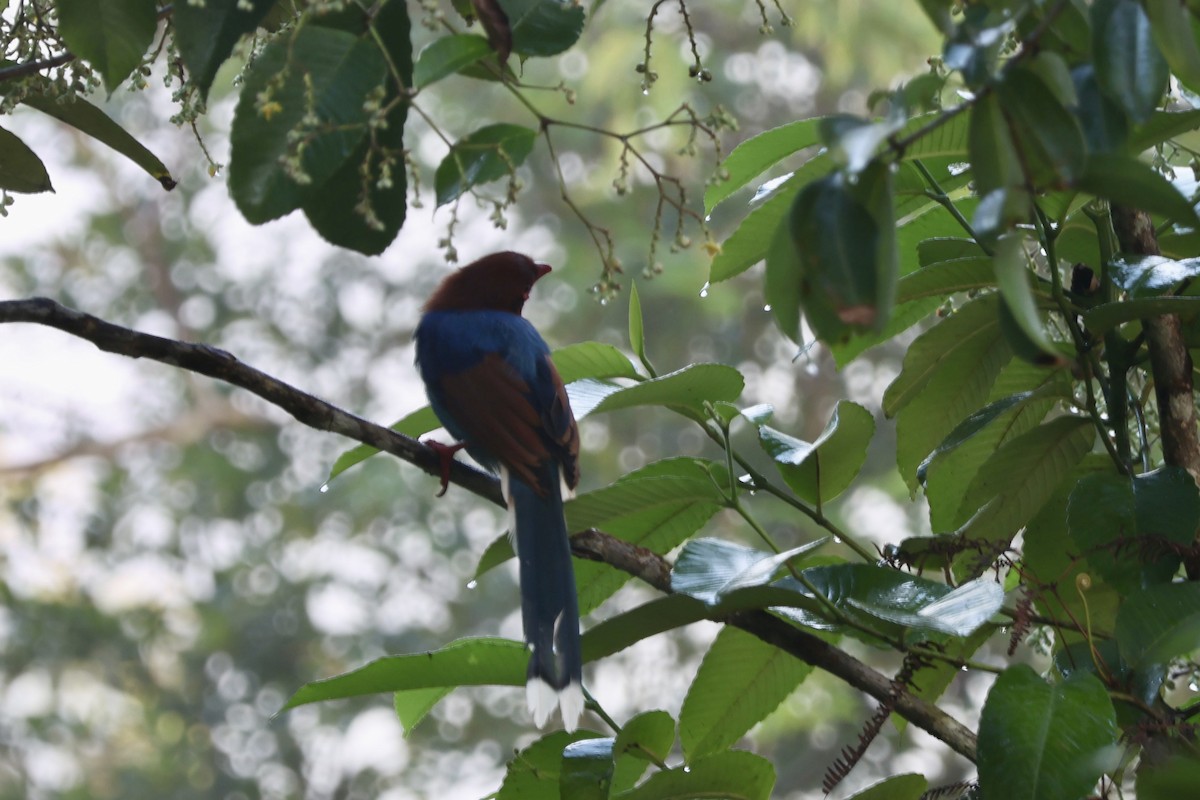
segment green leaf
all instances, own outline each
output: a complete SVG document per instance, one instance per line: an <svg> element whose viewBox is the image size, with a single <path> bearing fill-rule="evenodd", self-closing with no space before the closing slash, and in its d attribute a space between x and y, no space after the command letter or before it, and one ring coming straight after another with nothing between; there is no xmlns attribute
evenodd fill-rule
<svg viewBox="0 0 1200 800"><path fill-rule="evenodd" d="M1058 684L1050 685L1025 664L1006 669L995 682L984 705L979 729L978 764L982 800L1058 800L1085 796L1105 770L1103 755L1118 740L1115 713L1103 684L1093 675L1082 674Z"/></svg>
<svg viewBox="0 0 1200 800"><path fill-rule="evenodd" d="M319 191L356 149L366 132L365 100L385 79L385 62L375 42L319 25L308 25L273 40L249 66L232 124L229 189L243 215L253 224L261 224L291 212ZM299 161L308 182L301 186L280 163L290 157L289 135L301 126L306 114L309 81L318 126Z"/></svg>
<svg viewBox="0 0 1200 800"><path fill-rule="evenodd" d="M689 763L724 750L738 741L755 725L772 713L812 671L813 667L781 649L737 628L725 625L707 652L684 700L680 714L680 737L685 757Z"/></svg>
<svg viewBox="0 0 1200 800"><path fill-rule="evenodd" d="M588 663L609 656L652 636L710 618L713 613L712 609L701 601L684 594L673 594L652 600L625 612L610 617L586 630L582 636L582 650L584 663Z"/></svg>
<svg viewBox="0 0 1200 800"><path fill-rule="evenodd" d="M452 691L453 687L432 687L428 688L405 690L395 692L393 698L394 709L407 737L440 700Z"/></svg>
<svg viewBox="0 0 1200 800"><path fill-rule="evenodd" d="M636 758L664 762L669 757L675 738L675 721L666 711L652 710L637 715L625 723L615 740L614 751L617 755L628 753Z"/></svg>
<svg viewBox="0 0 1200 800"><path fill-rule="evenodd" d="M157 25L157 11L154 0L57 0L58 18L58 30L69 50L86 61L102 75L106 89L110 94L138 67L153 41Z"/></svg>
<svg viewBox="0 0 1200 800"><path fill-rule="evenodd" d="M765 186L760 188L749 213L723 243L710 268L709 282L716 283L734 277L765 258L777 230L788 215L797 195L806 184L828 173L831 167L830 159L823 152L809 160L793 174L770 183L770 190Z"/></svg>
<svg viewBox="0 0 1200 800"><path fill-rule="evenodd" d="M616 348L608 344L597 342L580 342L556 349L552 354L553 361L558 372L564 383L568 384L587 378L603 379L614 378L626 378L641 379L639 375L628 358Z"/></svg>
<svg viewBox="0 0 1200 800"><path fill-rule="evenodd" d="M915 774L905 774L891 777L874 784L866 789L851 796L846 800L920 800L928 787L928 781L923 775Z"/></svg>
<svg viewBox="0 0 1200 800"><path fill-rule="evenodd" d="M1200 125L1200 110L1176 112L1155 111L1148 120L1134 131L1130 144L1131 153L1138 153L1172 138L1194 130Z"/></svg>
<svg viewBox="0 0 1200 800"><path fill-rule="evenodd" d="M1166 88L1169 76L1169 66L1155 44L1149 18L1137 0L1098 0L1091 8L1092 30L1096 80L1111 100L1120 105L1129 116L1139 123L1145 122L1157 107Z"/></svg>
<svg viewBox="0 0 1200 800"><path fill-rule="evenodd" d="M354 151L322 186L320 191L307 198L303 210L311 225L327 242L368 255L379 255L393 242L404 222L407 210L407 172L397 163L390 171L390 182L383 182L380 172L378 148L397 153L403 151L403 135L409 106L396 85L397 80L404 86L411 86L413 69L408 13L404 0L387 0L374 8L370 17L353 5L346 7L346 19L336 19L341 29L356 35L366 35L369 27L385 44L389 67L394 67L399 74L386 82L384 105L393 104L386 116L387 127L375 130L370 138L364 137ZM323 26L335 22L321 17ZM362 207L365 198L369 207Z"/></svg>
<svg viewBox="0 0 1200 800"><path fill-rule="evenodd" d="M769 584L777 573L786 563L820 548L829 541L828 537L779 553L769 553L720 539L699 539L689 542L677 558L671 574L672 591L693 597L711 606L719 605L725 595L744 588Z"/></svg>
<svg viewBox="0 0 1200 800"><path fill-rule="evenodd" d="M1084 313L1083 318L1084 324L1089 332L1098 335L1127 322L1170 314L1177 314L1181 319L1190 320L1200 313L1200 297L1184 296L1180 297L1163 297L1136 299L1102 304Z"/></svg>
<svg viewBox="0 0 1200 800"><path fill-rule="evenodd" d="M897 302L902 304L923 297L945 297L951 294L994 286L996 282L992 259L986 256L974 255L935 262L899 279Z"/></svg>
<svg viewBox="0 0 1200 800"><path fill-rule="evenodd" d="M854 330L881 329L888 321L894 301L898 267L894 219L892 215L892 189L890 167L874 162L851 182L843 173L835 173L807 185L797 196L787 223L800 261L800 292L803 310L815 333L825 342L843 341Z"/></svg>
<svg viewBox="0 0 1200 800"><path fill-rule="evenodd" d="M839 401L829 422L820 436L811 444L799 440L764 425L759 428L760 445L773 459L788 485L801 499L820 507L842 493L857 476L866 458L867 449L875 430L874 419L869 411L855 402Z"/></svg>
<svg viewBox="0 0 1200 800"><path fill-rule="evenodd" d="M1024 233L1012 232L1000 236L996 242L993 263L997 282L1006 307L1022 333L1036 349L1053 361L1061 358L1057 353L1053 342L1049 339L1030 284L1030 273L1025 247ZM1015 346L1018 355L1023 355Z"/></svg>
<svg viewBox="0 0 1200 800"><path fill-rule="evenodd" d="M510 175L528 157L538 133L532 129L510 124L491 124L478 129L455 143L438 167L435 176L437 206L452 202L473 187Z"/></svg>
<svg viewBox="0 0 1200 800"><path fill-rule="evenodd" d="M21 193L38 193L53 190L49 175L39 157L16 135L0 127L0 189Z"/></svg>
<svg viewBox="0 0 1200 800"><path fill-rule="evenodd" d="M523 56L549 56L564 52L577 41L583 29L585 15L582 5L558 0L498 0L507 17L513 38L512 51Z"/></svg>
<svg viewBox="0 0 1200 800"><path fill-rule="evenodd" d="M490 55L492 51L485 38L474 34L455 34L441 37L425 47L418 56L413 72L413 81L416 88L422 89L444 78L457 73L464 68Z"/></svg>
<svg viewBox="0 0 1200 800"><path fill-rule="evenodd" d="M1110 266L1110 276L1115 285L1135 297L1142 297L1160 295L1173 291L1180 283L1200 276L1200 258L1183 259L1178 261L1158 256L1130 256L1116 260Z"/></svg>
<svg viewBox="0 0 1200 800"><path fill-rule="evenodd" d="M1179 567L1180 557L1168 550L1169 543L1185 547L1193 540L1196 519L1200 518L1200 494L1189 474L1181 468L1165 468L1129 478L1108 473L1084 476L1072 491L1068 509L1068 522L1071 538L1080 553L1086 557L1090 568L1124 595L1153 584L1169 582Z"/></svg>
<svg viewBox="0 0 1200 800"><path fill-rule="evenodd" d="M1145 768L1137 770L1136 791L1138 800L1179 800L1195 790L1196 785L1200 785L1200 759L1193 755L1175 755L1163 763L1155 763L1152 768Z"/></svg>
<svg viewBox="0 0 1200 800"><path fill-rule="evenodd" d="M177 185L167 168L157 157L99 108L83 99L51 98L31 95L24 98L23 102L33 108L71 126L122 155L153 177L168 191Z"/></svg>
<svg viewBox="0 0 1200 800"><path fill-rule="evenodd" d="M999 331L986 332L989 325L995 326L995 314L999 298L996 293L984 295L967 303L916 339L906 351L901 372L885 391L882 407L886 416L893 417L921 393L938 374L947 369L946 365L959 350L970 347L974 350L978 345L971 346L974 339L995 337Z"/></svg>
<svg viewBox="0 0 1200 800"><path fill-rule="evenodd" d="M705 192L705 212L710 213L719 204L779 161L818 143L818 127L821 117L793 122L761 133L739 144L720 165L728 177L721 181L710 184Z"/></svg>
<svg viewBox="0 0 1200 800"><path fill-rule="evenodd" d="M802 262L787 225L781 224L774 231L770 248L767 253L764 286L764 295L773 317L781 332L794 342L801 345L801 289L804 278Z"/></svg>
<svg viewBox="0 0 1200 800"><path fill-rule="evenodd" d="M435 651L379 658L358 669L333 677L308 683L292 695L281 711L314 702L406 690L442 687L453 688L464 685L493 685L524 686L528 652L523 643L498 638L463 638Z"/></svg>
<svg viewBox="0 0 1200 800"><path fill-rule="evenodd" d="M728 485L729 477L721 465L693 458L676 458L653 463L626 476L611 486L578 497L565 506L568 528L573 531L597 527L616 537L663 555L697 532L725 503L717 487ZM629 574L599 563L576 561L576 582L581 613L587 614L631 579Z"/></svg>
<svg viewBox="0 0 1200 800"><path fill-rule="evenodd" d="M558 731L544 736L516 754L508 764L505 776L499 790L495 795L496 800L558 800L562 797L560 781L564 771L564 751L574 743L598 738L596 733L585 731L570 733Z"/></svg>
<svg viewBox="0 0 1200 800"><path fill-rule="evenodd" d="M560 796L577 800L608 800L612 786L614 773L614 737L581 739L566 746L562 754L562 769L559 782Z"/></svg>
<svg viewBox="0 0 1200 800"><path fill-rule="evenodd" d="M431 407L426 406L410 413L392 425L391 429L406 436L416 438L442 426ZM377 448L365 444L361 444L341 454L334 463L326 480L327 484L351 467L380 452Z"/></svg>
<svg viewBox="0 0 1200 800"><path fill-rule="evenodd" d="M978 192L981 196L993 190L1023 183L1024 178L1020 160L1013 142L1009 124L1001 109L1001 99L993 91L981 98L970 111L969 145L970 161L975 175Z"/></svg>
<svg viewBox="0 0 1200 800"><path fill-rule="evenodd" d="M1001 110L1011 127L1015 145L1022 160L1024 174L1039 188L1051 188L1069 184L1083 172L1086 159L1085 141L1077 120L1062 104L1039 76L1025 68L1019 67L1008 72L996 90Z"/></svg>
<svg viewBox="0 0 1200 800"><path fill-rule="evenodd" d="M687 766L658 771L636 788L614 796L614 800L679 800L696 797L719 797L725 800L768 800L775 782L775 773L771 761L749 752L734 750L720 753L694 761Z"/></svg>
<svg viewBox="0 0 1200 800"><path fill-rule="evenodd" d="M636 284L631 284L630 292L628 325L630 344L635 354L644 366L648 364L645 351L645 345L643 321L641 306Z"/></svg>
<svg viewBox="0 0 1200 800"><path fill-rule="evenodd" d="M1011 352L1000 330L997 313L999 294L991 293L969 302L918 338L908 349L902 372L884 393L884 413L897 418L897 464L910 489L915 490L918 467L961 420L984 404L996 376L1011 357Z"/></svg>
<svg viewBox="0 0 1200 800"><path fill-rule="evenodd" d="M1079 102L1076 112L1090 153L1124 153L1128 144L1131 124L1127 115L1120 105L1102 91L1091 65L1081 65L1074 70L1075 86Z"/></svg>
<svg viewBox="0 0 1200 800"><path fill-rule="evenodd" d="M219 68L230 56L239 39L245 34L252 33L274 4L274 0L207 0L197 4L186 2L175 4L172 11L173 29L176 45L187 69L189 78L200 90L202 98L206 97Z"/></svg>
<svg viewBox="0 0 1200 800"><path fill-rule="evenodd" d="M963 500L960 515L965 517L992 501L993 513L979 519L992 527L986 530L973 530L971 538L989 541L1003 540L1012 536L1037 513L1075 466L1091 450L1095 437L1095 430L1090 420L1081 417L1061 416L1008 441L985 462L976 475Z"/></svg>
<svg viewBox="0 0 1200 800"><path fill-rule="evenodd" d="M1150 20L1151 30L1161 52L1179 81L1193 92L1200 92L1200 48L1197 44L1188 5L1177 0L1145 0L1145 11Z"/></svg>
<svg viewBox="0 0 1200 800"><path fill-rule="evenodd" d="M1185 225L1200 225L1195 210L1188 199L1160 174L1148 165L1135 158L1119 155L1093 154L1088 159L1086 169L1078 179L1077 188L1096 196L1104 198L1116 203L1158 214Z"/></svg>
<svg viewBox="0 0 1200 800"><path fill-rule="evenodd" d="M1175 658L1189 655L1200 648L1200 583L1172 583L1148 587L1129 595L1118 610L1115 633L1122 657L1135 670L1142 672Z"/></svg>
<svg viewBox="0 0 1200 800"><path fill-rule="evenodd" d="M594 408L593 413L605 412L645 405L655 405L700 410L706 402L733 401L739 397L744 387L744 378L735 368L719 364L694 364L677 371L627 387L623 387L607 396Z"/></svg>

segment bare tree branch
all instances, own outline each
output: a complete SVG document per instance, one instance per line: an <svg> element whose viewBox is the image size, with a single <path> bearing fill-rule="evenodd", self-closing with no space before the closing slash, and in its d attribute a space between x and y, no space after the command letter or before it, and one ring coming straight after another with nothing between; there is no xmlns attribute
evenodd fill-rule
<svg viewBox="0 0 1200 800"><path fill-rule="evenodd" d="M134 358L147 358L242 387L289 413L300 422L315 429L333 432L388 452L436 476L441 470L437 455L422 443L351 414L245 364L226 351L206 345L182 342L135 331L68 308L46 297L0 302L0 323L26 322L50 326L91 342L101 350ZM884 675L836 647L764 611L740 611L722 620L734 625L812 665L825 670L881 702L890 703L896 712L974 762L976 756L976 735L933 704L897 687ZM606 563L639 578L661 592L671 593L669 561L654 552L593 529L572 536L573 551L577 556ZM455 461L451 474L452 482L496 504L503 505L498 482L494 477Z"/></svg>
<svg viewBox="0 0 1200 800"><path fill-rule="evenodd" d="M435 452L420 442L343 410L243 363L226 351L206 345L183 342L134 331L66 307L47 297L0 301L0 323L26 322L49 326L91 342L101 350L134 358L147 358L211 377L245 389L286 411L303 424L315 429L333 432L392 454L433 475L440 475L440 461ZM453 462L450 479L456 484L496 504L503 504L498 482L492 476L459 462Z"/></svg>
<svg viewBox="0 0 1200 800"><path fill-rule="evenodd" d="M977 738L973 732L933 704L892 683L889 678L835 646L765 611L739 611L721 620L743 630L807 663L826 671L879 701L891 705L895 712L940 740L972 762L976 761ZM573 552L577 556L603 562L637 577L664 593L672 593L670 582L671 564L659 554L593 529L572 535Z"/></svg>

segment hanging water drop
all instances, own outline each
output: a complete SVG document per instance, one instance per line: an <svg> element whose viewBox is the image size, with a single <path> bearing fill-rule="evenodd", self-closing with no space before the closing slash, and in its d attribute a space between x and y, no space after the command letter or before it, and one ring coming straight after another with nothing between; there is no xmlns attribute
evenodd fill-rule
<svg viewBox="0 0 1200 800"><path fill-rule="evenodd" d="M763 306L764 313L765 312L769 312L772 310L772 306L768 303Z"/></svg>
<svg viewBox="0 0 1200 800"><path fill-rule="evenodd" d="M467 583L467 589L472 590L476 589L478 584L477 580L473 579Z"/></svg>
<svg viewBox="0 0 1200 800"><path fill-rule="evenodd" d="M699 296L702 298L706 298L708 295L710 284L709 282L706 282L700 291Z"/></svg>
<svg viewBox="0 0 1200 800"><path fill-rule="evenodd" d="M319 489L320 494L321 493L327 493L329 490L329 484L327 483L323 483Z"/></svg>

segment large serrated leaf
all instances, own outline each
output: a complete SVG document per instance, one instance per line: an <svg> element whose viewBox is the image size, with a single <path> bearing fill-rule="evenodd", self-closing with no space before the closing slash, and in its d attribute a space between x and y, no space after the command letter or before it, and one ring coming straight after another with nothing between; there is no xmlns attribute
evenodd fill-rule
<svg viewBox="0 0 1200 800"><path fill-rule="evenodd" d="M736 369L722 364L702 364L689 366L671 373L614 391L595 406L592 413L597 413L648 405L675 407L698 410L707 402L732 401L739 397L744 387L744 379Z"/></svg>
<svg viewBox="0 0 1200 800"><path fill-rule="evenodd" d="M321 187L321 191L310 196L303 204L304 213L315 230L328 242L368 255L379 255L393 242L403 224L407 214L407 172L397 166L391 170L390 180L385 181L379 166L380 150L394 155L403 151L403 138L409 105L402 92L411 85L413 68L408 12L404 0L387 0L373 8L370 18L354 5L345 9L344 16L320 17L320 23L361 36L375 35L383 45L389 72L383 104L390 107L386 117L386 127L374 129L371 139L364 137L354 151Z"/></svg>
<svg viewBox="0 0 1200 800"><path fill-rule="evenodd" d="M509 763L499 790L494 796L496 800L558 800L562 797L560 781L564 768L564 751L573 743L599 738L598 734L588 731L578 731L571 733L556 731L540 738L532 744L516 753Z"/></svg>
<svg viewBox="0 0 1200 800"><path fill-rule="evenodd" d="M413 73L413 82L416 88L421 89L458 72L462 69L490 55L492 51L485 38L472 34L455 34L441 37L425 47L418 56Z"/></svg>
<svg viewBox="0 0 1200 800"><path fill-rule="evenodd" d="M157 10L154 0L57 0L58 30L70 51L86 61L102 75L106 89L110 94L137 68L152 43L157 25Z"/></svg>
<svg viewBox="0 0 1200 800"><path fill-rule="evenodd" d="M959 292L971 291L994 286L996 282L992 260L985 256L973 255L932 263L902 277L898 285L897 303L903 303L926 297L943 298Z"/></svg>
<svg viewBox="0 0 1200 800"><path fill-rule="evenodd" d="M1036 73L1019 67L1008 72L997 88L1000 107L1012 130L1014 142L1021 159L1024 175L1039 188L1051 188L1069 184L1083 172L1086 159L1085 141L1077 121Z"/></svg>
<svg viewBox="0 0 1200 800"><path fill-rule="evenodd" d="M954 313L918 337L906 351L901 372L885 391L882 407L886 416L893 417L925 389L929 383L959 351L980 349L979 341L998 337L996 310L999 300L995 293L982 296L965 304Z"/></svg>
<svg viewBox="0 0 1200 800"><path fill-rule="evenodd" d="M379 658L358 669L333 677L308 683L292 695L282 710L286 710L314 702L404 690L471 685L498 685L521 686L525 683L528 652L523 642L494 638L463 638L435 651Z"/></svg>
<svg viewBox="0 0 1200 800"><path fill-rule="evenodd" d="M1025 664L1006 669L995 682L984 705L979 732L979 775L982 800L1059 800L1084 796L1105 770L1104 750L1117 744L1116 715L1104 685L1093 675L1082 674L1060 684L1050 685Z"/></svg>
<svg viewBox="0 0 1200 800"><path fill-rule="evenodd" d="M585 15L582 5L560 0L498 0L506 15L512 35L512 52L525 56L546 56L555 55L568 49L578 40L583 28Z"/></svg>
<svg viewBox="0 0 1200 800"><path fill-rule="evenodd" d="M1095 431L1090 420L1081 417L1063 416L1041 425L1007 442L986 461L976 475L962 502L960 515L966 517L991 502L999 514L988 521L995 527L974 537L993 539L1013 535L1036 514L1085 454L1090 451L1095 438Z"/></svg>
<svg viewBox="0 0 1200 800"><path fill-rule="evenodd" d="M191 80L200 90L202 97L206 97L219 68L230 56L239 39L245 34L252 33L274 4L274 0L206 0L202 3L185 2L174 5L172 14L175 42Z"/></svg>
<svg viewBox="0 0 1200 800"><path fill-rule="evenodd" d="M472 188L510 175L529 156L537 135L536 131L522 126L498 123L482 127L456 142L437 168L435 175L435 187L438 206L450 203Z"/></svg>
<svg viewBox="0 0 1200 800"><path fill-rule="evenodd" d="M1005 396L973 413L956 426L919 467L918 472L930 501L930 523L934 532L952 532L967 521L959 512L965 494L980 467L1000 446L1036 426L1059 401L1071 399L1071 382L1062 372L1050 373L1040 369L1039 382L1023 384L1021 393ZM1014 362L996 379L997 386L1015 366L1023 366L1028 362Z"/></svg>
<svg viewBox="0 0 1200 800"><path fill-rule="evenodd" d="M1166 663L1174 658L1188 655L1200 648L1200 583L1173 583L1149 587L1128 596L1118 612L1116 626L1116 636L1122 657L1136 670L1143 671Z"/></svg>
<svg viewBox="0 0 1200 800"><path fill-rule="evenodd" d="M635 757L664 763L670 754L675 737L675 721L666 711L654 710L639 714L626 722L616 738L614 751L618 756L627 752Z"/></svg>
<svg viewBox="0 0 1200 800"><path fill-rule="evenodd" d="M705 209L708 214L722 201L743 187L774 164L817 143L820 118L813 118L794 122L766 131L739 144L720 165L729 176L722 181L710 184L705 193Z"/></svg>
<svg viewBox="0 0 1200 800"><path fill-rule="evenodd" d="M775 233L786 218L797 195L806 184L828 173L833 165L826 154L818 154L789 176L756 202L752 201L752 208L736 229L724 241L710 268L709 282L714 283L729 279L743 272L766 257Z"/></svg>
<svg viewBox="0 0 1200 800"><path fill-rule="evenodd" d="M351 156L366 133L365 99L384 82L387 66L375 42L319 25L309 25L277 37L260 53L247 71L232 125L229 189L243 215L253 224L261 224L292 212L315 194ZM289 136L301 126L310 110L317 122L299 162L308 183L298 184L281 163L295 156Z"/></svg>
<svg viewBox="0 0 1200 800"><path fill-rule="evenodd" d="M855 403L844 400L838 403L822 434L811 444L789 436L764 425L759 427L759 440L765 451L770 454L788 485L799 497L819 507L832 500L848 487L857 475L866 459L867 449L875 430L874 419L868 410Z"/></svg>
<svg viewBox="0 0 1200 800"><path fill-rule="evenodd" d="M581 644L583 659L586 663L614 654L646 638L709 618L712 614L712 609L699 600L683 594L674 594L661 597L627 611L608 618L583 633Z"/></svg>
<svg viewBox="0 0 1200 800"><path fill-rule="evenodd" d="M680 737L685 757L689 763L727 748L738 741L752 727L772 713L811 672L813 667L779 648L731 626L724 626L707 652L684 700L680 715Z"/></svg>
<svg viewBox="0 0 1200 800"><path fill-rule="evenodd" d="M695 761L684 767L660 770L634 789L615 795L613 800L680 800L684 798L717 797L727 800L769 800L775 781L775 771L770 761L753 753L735 750L715 754Z"/></svg>

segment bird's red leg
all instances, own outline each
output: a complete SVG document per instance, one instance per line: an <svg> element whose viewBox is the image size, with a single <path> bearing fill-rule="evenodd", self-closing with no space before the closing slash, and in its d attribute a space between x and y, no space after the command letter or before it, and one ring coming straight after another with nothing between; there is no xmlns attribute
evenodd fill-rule
<svg viewBox="0 0 1200 800"><path fill-rule="evenodd" d="M441 497L447 492L450 477L450 469L456 452L466 446L464 442L448 445L428 438L422 442L437 454L440 464L440 489L436 496Z"/></svg>

